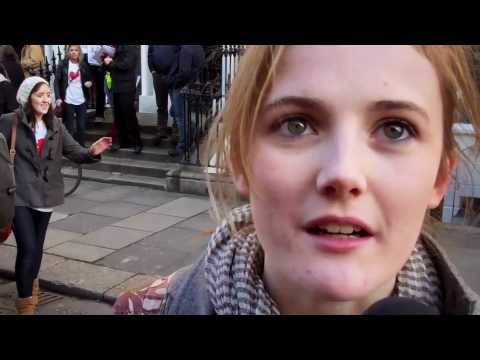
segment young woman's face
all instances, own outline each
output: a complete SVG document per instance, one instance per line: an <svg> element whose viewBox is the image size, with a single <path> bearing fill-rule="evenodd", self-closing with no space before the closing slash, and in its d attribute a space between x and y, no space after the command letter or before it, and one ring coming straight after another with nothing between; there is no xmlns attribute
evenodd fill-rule
<svg viewBox="0 0 480 360"><path fill-rule="evenodd" d="M68 52L69 56L69 59L73 61L78 61L79 59L80 49L77 47L74 46L70 47Z"/></svg>
<svg viewBox="0 0 480 360"><path fill-rule="evenodd" d="M46 84L44 84L39 87L37 91L32 93L31 98L31 104L34 111L36 115L46 115L50 107L51 101L51 94L50 87Z"/></svg>
<svg viewBox="0 0 480 360"><path fill-rule="evenodd" d="M309 291L328 301L362 300L376 293L391 292L397 274L408 258L420 233L426 209L438 205L445 191L447 177L437 177L442 151L442 105L439 82L433 67L427 59L410 46L294 46L287 48L257 124L252 152L252 185L248 189L242 175L235 178L237 188L250 196L257 234L265 252L265 276L301 290Z"/></svg>

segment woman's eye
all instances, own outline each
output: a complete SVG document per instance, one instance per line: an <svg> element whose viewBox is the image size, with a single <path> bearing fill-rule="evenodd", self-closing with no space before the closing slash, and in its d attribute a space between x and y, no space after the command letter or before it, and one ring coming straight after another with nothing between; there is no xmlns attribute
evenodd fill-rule
<svg viewBox="0 0 480 360"><path fill-rule="evenodd" d="M381 127L381 131L383 136L390 140L396 141L400 141L405 140L415 135L414 131L410 125L404 122L400 121L391 121L384 123Z"/></svg>
<svg viewBox="0 0 480 360"><path fill-rule="evenodd" d="M292 117L283 121L280 126L281 131L285 134L289 136L299 136L313 133L312 129L306 120L300 117Z"/></svg>

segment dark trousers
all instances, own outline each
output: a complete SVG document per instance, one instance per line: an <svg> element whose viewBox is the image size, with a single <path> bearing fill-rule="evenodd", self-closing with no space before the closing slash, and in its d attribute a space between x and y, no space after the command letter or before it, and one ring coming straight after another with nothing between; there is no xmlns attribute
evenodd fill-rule
<svg viewBox="0 0 480 360"><path fill-rule="evenodd" d="M172 106L171 111L173 114L174 119L179 131L179 141L176 147L176 151L182 152L189 148L191 143L191 121L189 111L185 109L188 105L185 100L186 100L185 95L181 93L181 89L172 89L170 93L172 101Z"/></svg>
<svg viewBox="0 0 480 360"><path fill-rule="evenodd" d="M86 102L80 105L74 105L66 103L64 105L65 112L64 117L64 122L65 126L69 132L79 144L85 147L85 136L86 118L87 106Z"/></svg>
<svg viewBox="0 0 480 360"><path fill-rule="evenodd" d="M104 118L105 102L104 79L105 73L100 66L90 65L90 68L93 80L95 91L96 117Z"/></svg>
<svg viewBox="0 0 480 360"><path fill-rule="evenodd" d="M13 222L13 230L17 245L17 254L15 266L15 275L18 294L20 298L26 298L32 296L33 279L37 278L40 270L43 252L43 246L51 214L37 211L27 207L15 206L15 214Z"/></svg>
<svg viewBox="0 0 480 360"><path fill-rule="evenodd" d="M164 132L167 126L168 120L168 96L169 94L168 83L165 76L158 73L153 73L153 83L155 92L157 107L157 132Z"/></svg>
<svg viewBox="0 0 480 360"><path fill-rule="evenodd" d="M141 143L140 132L135 106L135 91L130 91L132 92L113 93L114 114L115 122L117 127L119 140L121 147L128 147L142 144Z"/></svg>

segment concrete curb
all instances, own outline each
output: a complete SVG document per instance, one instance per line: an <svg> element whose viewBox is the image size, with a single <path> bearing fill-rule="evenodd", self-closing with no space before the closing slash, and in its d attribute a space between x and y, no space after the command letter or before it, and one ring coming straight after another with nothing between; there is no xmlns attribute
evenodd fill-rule
<svg viewBox="0 0 480 360"><path fill-rule="evenodd" d="M90 300L100 301L108 304L112 306L117 298L103 293L89 290L69 284L61 282L46 280L40 276L40 285L45 289L65 295L72 296L83 299ZM3 277L13 281L15 281L15 274L13 271L6 269L0 269L0 277ZM110 289L106 291L107 293Z"/></svg>
<svg viewBox="0 0 480 360"><path fill-rule="evenodd" d="M159 178L145 177L141 179L137 179L133 178L128 175L120 174L116 174L105 172L97 171L102 174L94 175L88 172L88 169L84 169L82 177L82 180L91 181L102 183L118 185L135 186L143 188L166 191L166 181L159 181ZM70 177L69 175L64 177Z"/></svg>
<svg viewBox="0 0 480 360"><path fill-rule="evenodd" d="M166 190L170 192L174 192L186 194L208 196L207 177L206 168L197 166L188 165L184 165L175 169L169 170L166 175ZM232 191L234 191L233 183L229 177L221 176L214 174L210 174L212 182L221 182L232 188Z"/></svg>

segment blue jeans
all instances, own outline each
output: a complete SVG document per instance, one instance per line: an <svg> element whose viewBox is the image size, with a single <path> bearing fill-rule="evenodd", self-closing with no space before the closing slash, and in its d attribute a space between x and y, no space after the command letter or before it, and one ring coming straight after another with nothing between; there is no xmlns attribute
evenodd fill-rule
<svg viewBox="0 0 480 360"><path fill-rule="evenodd" d="M85 146L85 136L86 118L87 104L85 101L82 105L75 105L64 103L64 108L65 112L64 117L64 122L65 126L69 132L80 145Z"/></svg>
<svg viewBox="0 0 480 360"><path fill-rule="evenodd" d="M188 134L189 129L186 123L185 114L185 95L180 93L181 89L173 89L170 91L171 101L172 101L171 112L175 121L179 132L179 141L176 148L177 151L181 152L185 151L186 147L186 141Z"/></svg>

